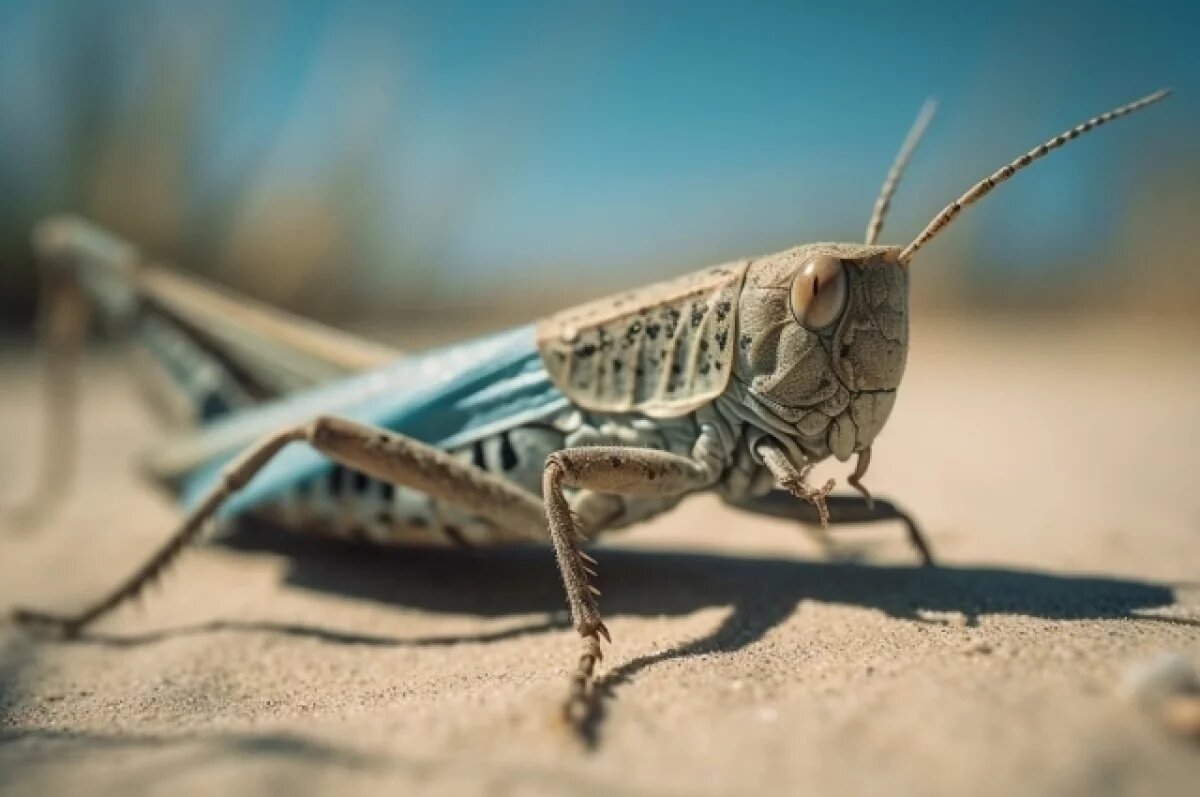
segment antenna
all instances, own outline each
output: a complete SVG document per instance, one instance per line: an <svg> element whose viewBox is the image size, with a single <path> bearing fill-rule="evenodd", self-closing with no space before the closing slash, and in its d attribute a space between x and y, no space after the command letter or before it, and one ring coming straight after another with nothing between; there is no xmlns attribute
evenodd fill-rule
<svg viewBox="0 0 1200 797"><path fill-rule="evenodd" d="M935 237L961 212L964 207L975 202L1038 158L1093 129L1111 121L1130 114L1161 100L1169 94L1169 90L1160 90L1141 99L1090 119L1044 143L1001 168L992 175L977 183L960 197L942 210L910 244L899 254L899 262L906 265L916 251Z"/></svg>
<svg viewBox="0 0 1200 797"><path fill-rule="evenodd" d="M882 229L885 217L890 207L893 196L910 159L926 131L937 109L937 103L932 98L925 101L906 137L888 173L882 186L867 227L865 244L871 245L875 243Z"/></svg>

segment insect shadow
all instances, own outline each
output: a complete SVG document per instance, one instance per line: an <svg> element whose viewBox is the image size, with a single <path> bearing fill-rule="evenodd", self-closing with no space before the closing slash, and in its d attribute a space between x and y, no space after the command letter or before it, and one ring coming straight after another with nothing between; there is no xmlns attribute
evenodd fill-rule
<svg viewBox="0 0 1200 797"><path fill-rule="evenodd" d="M1197 621L1141 615L1136 612L1174 604L1176 595L1171 585L1118 577L1070 575L1005 568L958 566L881 565L689 552L649 551L607 546L596 549L606 615L617 620L622 616L684 616L705 608L728 606L732 611L707 635L671 648L632 659L602 674L595 687L596 702L584 730L592 742L614 689L660 661L744 649L788 619L803 600L871 608L903 621L932 622L925 613L960 613L970 626L987 614L1016 614L1051 620L1132 619L1198 625ZM277 553L286 559L284 583L298 588L430 612L485 617L544 614L548 619L483 634L402 639L288 624L223 620L197 627L120 636L84 635L100 644L137 645L180 634L212 630L245 630L314 637L336 643L394 646L448 645L466 641L492 641L569 627L562 609L562 589L552 555L546 548L532 547L486 551L398 550L351 546L247 525L221 541L221 545L240 550Z"/></svg>
<svg viewBox="0 0 1200 797"><path fill-rule="evenodd" d="M901 620L927 622L924 612L965 614L969 626L986 614L1017 614L1050 620L1141 619L1175 623L1176 619L1135 614L1175 603L1174 585L1110 576L1061 574L1006 568L947 565L933 567L673 551L636 549L607 545L593 551L598 560L606 614L613 617L686 615L707 607L732 606L728 633L718 633L713 641L749 645L787 617L802 600L856 606L878 610ZM220 542L231 549L278 553L287 559L284 580L290 586L374 602L440 613L493 617L544 613L563 614L562 587L549 549L535 546L479 551L361 547L246 526ZM551 620L544 627L562 627L564 622ZM508 631L488 638L512 636Z"/></svg>

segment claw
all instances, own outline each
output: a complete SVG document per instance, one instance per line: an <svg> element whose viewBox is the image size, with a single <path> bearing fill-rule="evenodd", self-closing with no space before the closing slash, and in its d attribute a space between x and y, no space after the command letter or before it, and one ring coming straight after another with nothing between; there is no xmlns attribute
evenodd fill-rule
<svg viewBox="0 0 1200 797"><path fill-rule="evenodd" d="M828 528L830 517L825 497L831 492L835 485L835 480L829 479L821 488L814 488L807 484L804 478L811 469L811 466L805 466L796 478L780 485L795 497L811 502L817 508L822 528Z"/></svg>
<svg viewBox="0 0 1200 797"><path fill-rule="evenodd" d="M809 496L804 496L804 498L814 505L818 511L820 527L823 531L827 529L829 525L829 514L826 501L822 495L815 493Z"/></svg>
<svg viewBox="0 0 1200 797"><path fill-rule="evenodd" d="M585 738L587 725L595 710L594 697L593 693L595 666L603 658L599 638L599 634L608 639L608 634L602 623L598 622L592 630L583 634L584 649L579 658L576 669L571 679L570 690L566 699L562 705L562 718L581 738Z"/></svg>

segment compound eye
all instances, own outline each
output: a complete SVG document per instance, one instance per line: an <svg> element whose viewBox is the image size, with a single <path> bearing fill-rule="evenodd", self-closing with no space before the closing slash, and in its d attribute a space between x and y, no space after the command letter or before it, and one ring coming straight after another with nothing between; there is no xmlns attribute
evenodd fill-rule
<svg viewBox="0 0 1200 797"><path fill-rule="evenodd" d="M807 260L795 278L791 290L791 309L797 321L807 328L814 331L826 328L838 320L845 306L847 295L847 279L842 260L829 255L818 255Z"/></svg>

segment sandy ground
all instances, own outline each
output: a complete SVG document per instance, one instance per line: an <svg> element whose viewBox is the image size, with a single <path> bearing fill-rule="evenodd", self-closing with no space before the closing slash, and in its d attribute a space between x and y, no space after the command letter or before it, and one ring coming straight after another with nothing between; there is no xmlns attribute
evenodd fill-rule
<svg viewBox="0 0 1200 797"><path fill-rule="evenodd" d="M1054 325L1026 320L986 326L917 325L905 388L877 450L869 484L880 495L896 496L920 518L944 564L935 570L916 567L897 527L881 526L840 531L841 559L834 563L788 524L741 516L699 497L674 514L605 543L596 553L613 642L602 670L606 695L590 748L571 739L552 719L575 648L550 556L543 549L487 555L353 549L259 531L190 553L139 607L122 610L83 642L39 641L0 623L0 791L6 794L275 792L295 794L410 793L777 794L1190 794L1200 780L1200 746L1166 734L1121 694L1124 672L1161 651L1176 651L1200 664L1200 372L1195 331L1127 324ZM49 528L36 535L1 534L0 604L73 608L123 575L166 535L176 517L168 500L141 485L129 464L156 432L111 357L93 357L87 368L85 459L78 492ZM0 485L7 496L24 488L36 431L32 365L12 353L0 363Z"/></svg>

